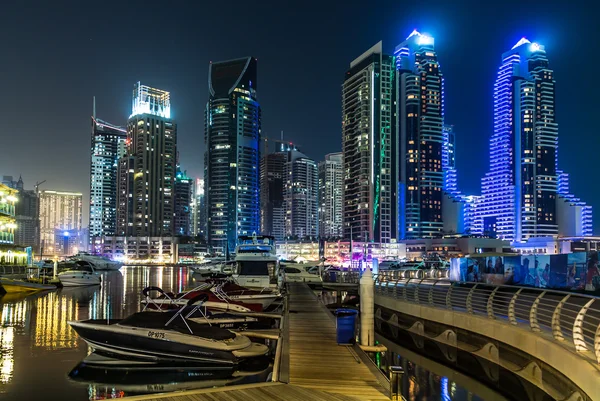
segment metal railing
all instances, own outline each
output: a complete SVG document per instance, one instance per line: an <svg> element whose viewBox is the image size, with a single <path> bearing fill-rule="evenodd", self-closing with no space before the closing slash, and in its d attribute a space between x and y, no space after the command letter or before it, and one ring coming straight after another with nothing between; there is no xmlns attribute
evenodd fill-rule
<svg viewBox="0 0 600 401"><path fill-rule="evenodd" d="M423 279L427 278L436 279L447 279L449 276L449 271L446 269L396 269L394 270L385 270L379 272L378 276L385 277L387 281L391 281L401 279ZM361 276L362 276L362 272L358 271L323 271L322 276L323 282L330 283L341 283L358 284Z"/></svg>
<svg viewBox="0 0 600 401"><path fill-rule="evenodd" d="M489 284L452 282L447 280L427 279L395 278L386 271L374 276L376 294L390 297L407 302L471 314L498 320L503 320L508 324L518 326L537 334L561 343L570 342L578 353L582 356L593 359L600 364L600 299L594 296L536 288Z"/></svg>

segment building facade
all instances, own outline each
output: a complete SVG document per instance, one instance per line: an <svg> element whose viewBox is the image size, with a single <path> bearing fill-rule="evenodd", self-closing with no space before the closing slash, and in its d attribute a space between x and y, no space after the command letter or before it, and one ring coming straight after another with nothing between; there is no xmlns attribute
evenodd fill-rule
<svg viewBox="0 0 600 401"><path fill-rule="evenodd" d="M211 63L209 69L209 98L205 111L205 191L207 215L207 238L209 246L217 250L233 252L239 235L250 235L259 229L259 178L261 127L261 110L257 98L257 61L253 56L240 59Z"/></svg>
<svg viewBox="0 0 600 401"><path fill-rule="evenodd" d="M174 207L175 211L174 216L174 231L175 235L186 236L190 236L191 234L192 205L192 192L193 180L187 176L186 171L181 171L178 167L175 179L175 194Z"/></svg>
<svg viewBox="0 0 600 401"><path fill-rule="evenodd" d="M192 236L199 236L205 239L206 237L206 209L205 198L204 179L200 178L195 178L192 193L193 204L192 213L193 214L192 221Z"/></svg>
<svg viewBox="0 0 600 401"><path fill-rule="evenodd" d="M22 247L31 247L36 253L39 249L39 201L38 196L35 190L28 190L24 189L24 183L21 176L17 181L14 181L12 176L3 176L2 183L11 188L18 191L15 196L19 199L15 204L15 218L16 228L14 231L14 243Z"/></svg>
<svg viewBox="0 0 600 401"><path fill-rule="evenodd" d="M15 230L17 227L15 216L15 205L18 200L17 195L19 191L4 184L0 184L0 244L14 244L15 240Z"/></svg>
<svg viewBox="0 0 600 401"><path fill-rule="evenodd" d="M138 82L133 86L132 113L127 124L127 153L119 160L118 180L118 192L117 231L119 235L146 236L172 236L174 231L174 194L177 148L177 126L171 118L169 92L145 86Z"/></svg>
<svg viewBox="0 0 600 401"><path fill-rule="evenodd" d="M65 246L64 237L68 237L66 244L73 242L79 243L81 241L82 221L82 193L48 190L44 190L39 193L40 225L41 256L46 255L68 255L73 251L70 246ZM63 240L57 239L57 232L60 239L62 233Z"/></svg>
<svg viewBox="0 0 600 401"><path fill-rule="evenodd" d="M89 220L90 238L106 235L115 235L117 227L117 189L118 181L117 177L118 165L118 160L126 154L126 148L127 132L125 128L114 125L96 118L94 106L94 114L91 119L91 152L90 175L90 201Z"/></svg>
<svg viewBox="0 0 600 401"><path fill-rule="evenodd" d="M343 191L343 153L332 153L325 156L325 160L318 163L319 185L319 234L321 238L338 238L343 236L342 215L343 201L342 197Z"/></svg>
<svg viewBox="0 0 600 401"><path fill-rule="evenodd" d="M387 243L397 238L397 224L394 217L397 213L397 206L402 200L397 197L395 169L392 169L392 156L396 151L392 136L395 132L394 106L394 80L395 73L394 58L383 53L381 41L351 62L342 86L342 141L344 182L343 197L343 213L342 217L344 238L368 242L372 241Z"/></svg>
<svg viewBox="0 0 600 401"><path fill-rule="evenodd" d="M285 232L286 237L305 238L315 238L319 235L318 230L318 168L316 162L297 150L291 150L286 152L286 161L284 167L284 181Z"/></svg>
<svg viewBox="0 0 600 401"><path fill-rule="evenodd" d="M482 196L476 215L479 234L489 234L514 242L524 242L533 237L554 237L558 235L560 219L558 215L563 208L563 200L574 205L580 200L569 199L558 192L559 173L557 168L558 126L555 116L555 86L554 73L550 66L544 47L523 38L510 51L503 53L494 88L494 132L490 141L490 170L482 180ZM591 209L584 208L575 213L591 215Z"/></svg>
<svg viewBox="0 0 600 401"><path fill-rule="evenodd" d="M444 186L444 173L442 167L442 157L445 135L443 128L443 79L434 46L434 38L420 33L415 30L395 49L397 101L396 105L398 145L398 156L395 166L399 179L399 200L398 225L401 238L428 238L441 236L443 231L442 205Z"/></svg>
<svg viewBox="0 0 600 401"><path fill-rule="evenodd" d="M261 160L260 171L260 199L261 203L260 214L260 230L261 234L274 236L278 240L282 240L285 236L284 178L284 172L287 156L287 152L275 152L263 156Z"/></svg>
<svg viewBox="0 0 600 401"><path fill-rule="evenodd" d="M178 254L179 238L175 237L167 237L163 236L159 237L134 237L112 236L95 238L94 248L100 249L98 253L108 257L113 260L122 261L128 263L152 264L177 263L178 259Z"/></svg>

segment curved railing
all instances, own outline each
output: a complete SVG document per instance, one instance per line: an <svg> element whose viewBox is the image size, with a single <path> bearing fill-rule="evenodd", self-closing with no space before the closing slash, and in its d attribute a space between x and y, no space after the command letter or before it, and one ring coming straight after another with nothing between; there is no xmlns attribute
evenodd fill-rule
<svg viewBox="0 0 600 401"><path fill-rule="evenodd" d="M417 304L457 311L499 320L504 320L509 324L522 327L545 337L563 343L567 341L571 342L577 352L600 363L600 299L593 296L534 288L476 283L463 283L432 279L396 279L386 271L374 277L376 294L382 295Z"/></svg>

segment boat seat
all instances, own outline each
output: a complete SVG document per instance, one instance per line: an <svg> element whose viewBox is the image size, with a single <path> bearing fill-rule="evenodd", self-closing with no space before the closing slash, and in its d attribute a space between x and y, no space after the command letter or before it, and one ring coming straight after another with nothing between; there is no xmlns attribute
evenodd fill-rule
<svg viewBox="0 0 600 401"><path fill-rule="evenodd" d="M171 330L179 332L183 334L191 334L180 316L178 317L165 328L166 323L171 319L176 312L165 312L161 313L149 312L138 312L122 320L118 325L161 330ZM192 331L192 335L215 340L225 340L235 338L235 334L228 330L203 324L199 324L189 320L186 321Z"/></svg>

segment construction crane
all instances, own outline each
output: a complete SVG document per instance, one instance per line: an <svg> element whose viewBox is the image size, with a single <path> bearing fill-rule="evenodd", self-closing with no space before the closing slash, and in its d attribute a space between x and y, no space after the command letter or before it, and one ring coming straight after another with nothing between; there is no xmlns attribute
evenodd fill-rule
<svg viewBox="0 0 600 401"><path fill-rule="evenodd" d="M38 189L40 185L46 182L46 180L44 180L40 182L36 182L36 184L34 186L36 194L40 193L39 192Z"/></svg>

